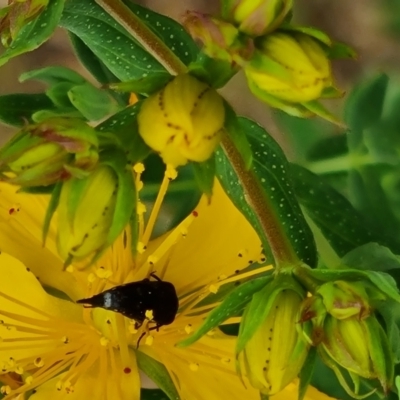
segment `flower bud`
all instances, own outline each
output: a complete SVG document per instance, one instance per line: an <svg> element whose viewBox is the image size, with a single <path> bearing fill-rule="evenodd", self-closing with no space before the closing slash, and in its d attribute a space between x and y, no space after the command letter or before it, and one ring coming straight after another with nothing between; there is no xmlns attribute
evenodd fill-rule
<svg viewBox="0 0 400 400"><path fill-rule="evenodd" d="M10 43L16 36L19 30L39 14L48 4L49 0L10 0L8 6L0 10L0 33L3 46L8 47Z"/></svg>
<svg viewBox="0 0 400 400"><path fill-rule="evenodd" d="M390 348L386 334L381 326L374 316L370 316L364 319L360 319L356 316L344 319L339 319L329 316L325 319L324 329L325 335L319 349L322 358L328 365L337 364L349 371L367 379L379 379L379 380L386 394L392 384L394 370L394 366Z"/></svg>
<svg viewBox="0 0 400 400"><path fill-rule="evenodd" d="M98 141L95 130L80 120L75 120L59 118L55 118L36 125L31 125L23 129L0 150L0 179L6 182L26 187L51 185L72 175L81 173L94 167L98 159Z"/></svg>
<svg viewBox="0 0 400 400"><path fill-rule="evenodd" d="M240 31L252 36L261 36L276 29L283 21L291 9L293 4L293 0L225 0L223 3L223 17L237 25Z"/></svg>
<svg viewBox="0 0 400 400"><path fill-rule="evenodd" d="M103 160L101 165L88 176L81 179L74 177L63 184L59 198L57 243L59 255L69 264L73 259L79 260L91 256L93 260L118 237L128 223L132 214L135 197L134 185L132 173L125 165L122 153L112 154L115 159Z"/></svg>
<svg viewBox="0 0 400 400"><path fill-rule="evenodd" d="M84 179L73 178L65 182L62 187L59 203L58 212L58 229L57 242L59 254L64 260L71 256L78 258L82 258L99 249L106 242L108 231L111 225L114 209L116 204L117 180L117 176L109 167L101 166Z"/></svg>
<svg viewBox="0 0 400 400"><path fill-rule="evenodd" d="M298 292L290 289L283 289L276 296L269 310L268 315L246 344L244 350L244 363L248 377L252 385L263 393L269 395L274 395L282 390L297 377L302 367L308 352L308 346L299 334L296 328L298 321L298 311L303 299Z"/></svg>
<svg viewBox="0 0 400 400"><path fill-rule="evenodd" d="M327 312L335 318L340 319L348 318L354 316L358 316L359 318L363 318L369 315L371 311L371 308L368 301L368 296L363 285L363 284L355 282L350 283L345 281L339 281L328 282L320 286L320 287L316 292L321 296Z"/></svg>
<svg viewBox="0 0 400 400"><path fill-rule="evenodd" d="M146 144L160 154L165 163L174 167L186 164L189 160L199 162L207 160L212 154L219 142L224 122L225 113L222 99L217 92L206 84L189 75L179 75L160 91L152 95L143 102L138 116L139 132Z"/></svg>
<svg viewBox="0 0 400 400"><path fill-rule="evenodd" d="M195 41L199 42L203 48L203 52L209 56L217 59L227 61L232 64L244 65L245 60L250 59L254 49L254 45L252 40L240 34L239 30L235 26L228 22L220 20L209 15L192 11L186 13L184 24L185 27Z"/></svg>
<svg viewBox="0 0 400 400"><path fill-rule="evenodd" d="M329 60L321 42L303 33L296 32L290 33L279 32L264 36L259 42L253 58L244 68L249 85L255 95L259 97L259 92L265 93L274 99L290 103L299 103L308 102L320 98L324 89L332 85L331 66Z"/></svg>

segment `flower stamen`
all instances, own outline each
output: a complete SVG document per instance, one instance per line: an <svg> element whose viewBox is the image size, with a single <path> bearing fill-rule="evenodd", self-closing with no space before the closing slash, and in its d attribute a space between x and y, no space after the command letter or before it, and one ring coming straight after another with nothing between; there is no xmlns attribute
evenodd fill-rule
<svg viewBox="0 0 400 400"><path fill-rule="evenodd" d="M176 178L177 174L175 169L171 166L167 165L163 180L160 187L156 200L153 207L147 224L143 235L140 241L146 246L148 243L160 210L163 201L169 186L170 181Z"/></svg>

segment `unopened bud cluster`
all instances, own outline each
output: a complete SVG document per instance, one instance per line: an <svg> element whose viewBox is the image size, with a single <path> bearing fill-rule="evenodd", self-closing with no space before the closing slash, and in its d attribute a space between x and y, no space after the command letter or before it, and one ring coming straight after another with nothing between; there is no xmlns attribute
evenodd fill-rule
<svg viewBox="0 0 400 400"><path fill-rule="evenodd" d="M245 308L238 337L237 354L240 363L252 385L266 395L273 395L281 391L301 373L310 348L315 347L322 361L335 372L339 381L350 396L358 398L359 379L363 378L377 381L384 394L388 393L393 384L394 374L394 363L387 334L375 314L375 305L389 297L382 289L362 275L357 276L358 270L344 270L343 277L349 277L349 271L355 276L355 280L341 279L341 270L335 271L336 277L326 281L318 279L310 268L301 266L289 271L277 273L262 290L254 294L252 299ZM350 387L342 375L342 369L347 370L354 383L354 388ZM400 295L395 295L396 301L400 300Z"/></svg>
<svg viewBox="0 0 400 400"><path fill-rule="evenodd" d="M187 13L184 25L194 39L203 45L203 50L208 56L230 62L233 67L244 69L249 87L253 94L273 107L279 108L292 115L306 117L317 114L335 122L335 117L315 101L324 97L341 96L340 92L334 87L331 69L330 50L333 43L324 33L313 28L302 28L291 25L290 20L293 4L293 0L223 0L219 17L192 12Z"/></svg>

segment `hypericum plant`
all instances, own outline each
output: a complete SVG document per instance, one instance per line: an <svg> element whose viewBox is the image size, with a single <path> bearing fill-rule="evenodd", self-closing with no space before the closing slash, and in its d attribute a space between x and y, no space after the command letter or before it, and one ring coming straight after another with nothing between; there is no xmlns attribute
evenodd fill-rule
<svg viewBox="0 0 400 400"><path fill-rule="evenodd" d="M13 138L0 149L0 377L3 399L49 400L59 398L107 400L160 399L204 400L273 398L277 399L396 398L397 366L400 360L400 295L398 290L400 241L398 121L399 90L386 97L388 78L383 75L356 88L347 100L344 120L330 113L318 100L344 95L334 84L331 59L354 56L353 50L316 29L292 24L292 0L222 0L219 16L188 10L181 24L127 0L18 0L0 10L1 64L44 43L58 25L67 31L76 56L98 82L96 86L65 66L52 66L24 73L19 80L37 79L48 85L44 93L0 95L0 120L19 129ZM244 71L250 90L261 100L280 111L278 120L291 136L305 129L315 140L298 148L299 165L291 164L276 141L256 122L238 115L218 91L240 70ZM314 122L302 118L321 116L342 133L324 140ZM139 370L145 373L159 389L144 389Z"/></svg>

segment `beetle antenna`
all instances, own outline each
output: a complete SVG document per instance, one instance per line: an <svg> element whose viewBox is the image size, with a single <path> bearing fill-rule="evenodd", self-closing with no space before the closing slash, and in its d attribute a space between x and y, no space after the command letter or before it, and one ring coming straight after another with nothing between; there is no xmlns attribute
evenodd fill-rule
<svg viewBox="0 0 400 400"><path fill-rule="evenodd" d="M151 272L150 275L152 277L158 281L162 281L162 279L157 276L156 273L157 272Z"/></svg>

